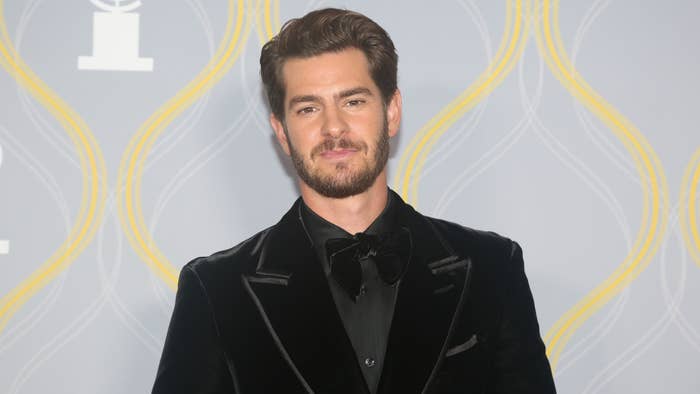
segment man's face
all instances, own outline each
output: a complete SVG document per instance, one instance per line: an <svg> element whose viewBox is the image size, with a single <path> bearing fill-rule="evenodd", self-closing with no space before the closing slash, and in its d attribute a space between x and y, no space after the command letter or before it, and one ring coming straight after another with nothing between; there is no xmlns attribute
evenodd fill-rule
<svg viewBox="0 0 700 394"><path fill-rule="evenodd" d="M302 182L323 196L334 198L342 198L361 193L368 189L384 171L389 152L389 138L394 136L398 130L401 113L401 98L398 91L385 106L380 91L371 78L365 54L357 49L351 48L335 53L328 53L306 59L290 59L285 62L282 72L286 90L284 105L285 119L279 120L272 114L271 122L279 142L286 153L290 155Z"/></svg>

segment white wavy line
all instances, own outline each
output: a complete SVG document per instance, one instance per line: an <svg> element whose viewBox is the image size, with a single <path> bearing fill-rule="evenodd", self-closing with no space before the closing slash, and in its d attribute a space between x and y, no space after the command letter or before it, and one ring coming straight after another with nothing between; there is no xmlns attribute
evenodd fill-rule
<svg viewBox="0 0 700 394"><path fill-rule="evenodd" d="M4 138L0 137L0 141L7 152L11 154L32 173L47 190L50 197L57 204L60 216L63 220L66 238L70 232L71 222L68 205L53 176L29 150L24 147L6 128L0 125L0 133ZM55 299L62 291L62 282L53 286L40 302L30 309L25 310L26 315L20 320L16 320L5 331L0 334L0 353L6 351L10 346L30 332L54 305ZM65 280L65 273L60 277Z"/></svg>
<svg viewBox="0 0 700 394"><path fill-rule="evenodd" d="M537 135L545 145L561 162L575 173L583 182L587 186L604 202L606 206L611 212L618 223L625 239L628 249L631 249L631 236L629 228L624 226L628 224L621 204L610 188L594 171L575 155L559 140L554 135L547 127L543 125L539 119L536 119L534 123L537 127L533 127Z"/></svg>
<svg viewBox="0 0 700 394"><path fill-rule="evenodd" d="M5 137L0 140L5 147L7 152L11 154L26 167L30 170L30 171L48 191L51 198L58 206L60 216L63 220L65 232L65 236L68 236L71 228L71 219L68 204L55 178L37 158L17 139L4 126L0 125L0 133Z"/></svg>
<svg viewBox="0 0 700 394"><path fill-rule="evenodd" d="M589 384L584 391L586 392L595 388L596 383L596 379L601 379L604 381L598 384L602 387L605 383L609 381L628 365L637 358L636 357L632 357L625 363L614 372L609 378L603 379L602 377L608 370L612 369L614 365L618 363L630 352L641 344L641 342L639 342L627 350L619 357L612 363L607 367L602 370ZM624 219L623 211L620 204L614 196L606 186L605 190L609 192L612 200L613 204L619 207L617 211L619 214L617 215L613 212L622 228L625 233L625 237L627 241L628 249L630 248L630 243L629 232L625 231L626 228L625 223L627 223L626 219L622 221L619 219ZM617 160L614 159L615 154L610 154L604 147L599 144L594 139L594 143L612 160L617 163ZM577 35L577 40L575 48L577 50L582 38L582 31L586 31L579 28L579 32L581 35ZM588 11L587 15L591 15L591 19L597 17L602 9L595 12ZM613 312L608 316L615 316L615 321L619 318L614 314L619 314L623 312L623 308L619 308L618 312ZM590 126L583 117L579 116L579 120L581 120L584 128ZM584 348L587 350L591 348L595 343L601 341L599 340L592 343ZM574 106L578 111L576 112L580 114L580 104L575 103ZM618 165L625 173L629 173L622 165ZM643 352L651 344L645 343L645 348L639 352ZM592 20L586 22L588 28L592 22ZM642 179L637 182L647 181L646 179ZM594 7L599 4L601 3L595 3ZM597 129L593 127L594 130L598 130ZM558 374L562 372L559 370ZM591 173L590 175L595 175ZM566 366L570 367L571 365Z"/></svg>
<svg viewBox="0 0 700 394"><path fill-rule="evenodd" d="M450 127L451 131L446 131L447 138L441 139L439 144L435 148L426 158L426 165L421 172L420 176L413 177L410 183L411 187L415 187L423 178L427 176L454 153L477 131L477 127L485 112L490 97L488 94L473 110L469 111L469 116L465 119L458 122L462 124L458 128ZM470 0L468 5L460 0L456 0L465 10L475 26L484 45L484 49L487 59L486 64L490 65L493 60L493 50L489 32L482 14L479 8Z"/></svg>
<svg viewBox="0 0 700 394"><path fill-rule="evenodd" d="M106 208L106 213L112 216L116 235L117 251L114 260L114 265L109 273L106 272L106 264L104 256L104 233L105 225L101 226L97 236L97 259L101 284L102 285L103 293L115 312L117 317L124 325L140 342L146 346L151 353L157 356L163 344L162 340L156 335L148 330L143 323L130 312L129 308L125 306L116 290L115 286L119 278L120 270L123 263L123 233L115 210L115 206L117 198L117 192L112 192L109 197Z"/></svg>
<svg viewBox="0 0 700 394"><path fill-rule="evenodd" d="M610 362L590 380L588 385L583 390L582 394L596 393L618 376L630 365L635 361L658 341L668 328L672 322L673 312L682 299L685 291L685 273L683 272L679 289L673 299L667 305L667 309L658 321L651 326L641 337L614 359ZM661 269L665 269L667 263L665 253L666 246L671 235L667 233L664 237L662 245L661 265ZM677 210L677 205L672 208L671 212L673 212L669 221L669 227L675 227L675 224L678 220ZM685 255L682 260L685 266ZM661 275L666 275L663 270Z"/></svg>
<svg viewBox="0 0 700 394"><path fill-rule="evenodd" d="M17 392L38 367L52 357L56 352L81 331L94 319L98 311L102 309L107 300L116 308L117 316L134 335L155 354L159 353L162 343L156 336L149 332L143 324L130 313L119 300L119 296L115 294L113 285L117 278L122 259L120 253L116 265L112 270L111 279L106 278L102 256L101 241L98 259L100 263L103 291L99 298L88 307L72 324L57 335L36 354L31 359L22 369L14 381L12 387L13 392ZM115 200L115 193L111 194L109 202L109 209L113 212ZM122 236L119 230L119 237L120 251L121 253L121 242ZM100 229L100 237L103 236L104 224ZM72 331L73 326L78 328Z"/></svg>
<svg viewBox="0 0 700 394"><path fill-rule="evenodd" d="M15 322L11 328L5 331L0 339L0 354L7 351L18 341L25 336L38 325L39 322L44 318L54 305L63 289L67 274L63 271L55 280L53 286L49 288L45 297L41 300L39 304L28 313L22 319Z"/></svg>
<svg viewBox="0 0 700 394"><path fill-rule="evenodd" d="M561 354L561 360L565 360L569 363L561 362L557 369L556 376L561 376L578 362L608 334L619 319L629 298L630 288L626 288L622 293L605 317L579 341L569 346L567 350ZM598 0L588 9L577 29L572 50L572 63L574 64L584 35L592 24L609 2L605 0ZM576 113L583 127L597 148L605 153L611 161L615 162L630 178L639 183L638 179L631 174L622 164L618 164L615 154L608 153L605 147L600 144L599 138L610 145L609 139L605 137L596 138L591 129L599 134L603 134L590 122L586 121L591 119L586 117L581 105L575 102ZM628 222L620 206L616 218L622 230L627 245L627 249L631 249L631 236Z"/></svg>
<svg viewBox="0 0 700 394"><path fill-rule="evenodd" d="M159 196L151 218L151 222L149 228L150 233L155 237L157 226L163 212L170 200L181 187L201 169L207 164L214 159L245 130L245 125L253 116L250 104L230 126L213 141L202 150L196 154L178 170L165 187ZM156 275L151 275L152 286L165 311L169 312L172 308L172 292L165 292L161 282Z"/></svg>
<svg viewBox="0 0 700 394"><path fill-rule="evenodd" d="M196 153L178 170L175 173L169 182L163 188L158 197L156 205L154 208L149 227L150 233L154 236L160 218L166 206L177 191L181 189L183 185L208 163L213 160L244 131L243 124L247 123L250 117L250 110L246 108L246 111L242 112L232 125L227 128L224 132L220 134L209 144L200 151Z"/></svg>
<svg viewBox="0 0 700 394"><path fill-rule="evenodd" d="M542 92L543 80L543 73L541 66L534 101L534 107L524 113L522 118L500 139L490 148L469 166L464 169L461 173L454 177L452 182L447 186L435 205L433 216L441 217L453 201L457 199L462 192L478 177L499 160L515 145L524 134L531 122L532 115L535 109L539 104ZM523 72L524 59L527 53L527 47L524 47L518 66L519 74L525 73ZM519 86L521 95L526 93L524 84L519 77Z"/></svg>
<svg viewBox="0 0 700 394"><path fill-rule="evenodd" d="M153 237L155 237L157 226L161 216L165 208L171 199L180 188L201 169L207 164L214 159L245 130L244 126L250 119L253 116L249 106L232 124L211 143L191 158L184 166L179 169L164 188L162 193L158 197L157 203L150 221L149 230ZM150 277L152 288L164 312L168 315L173 308L172 299L172 292L164 288L162 281L153 272Z"/></svg>
<svg viewBox="0 0 700 394"><path fill-rule="evenodd" d="M157 162L178 145L189 132L193 130L195 124L199 122L206 108L207 109L211 93L208 89L194 105L180 120L179 124L155 142L149 156L149 161L144 166L144 172ZM213 56L215 51L214 32L214 28L210 20L206 11L199 1L187 0L186 4L192 8L193 12L201 24L205 37L210 60Z"/></svg>
<svg viewBox="0 0 700 394"><path fill-rule="evenodd" d="M42 114L26 89L21 84L16 83L17 96L21 105L23 112L25 113L37 132L49 143L54 150L76 168L80 169L80 165L76 159L74 153L75 149L66 133L62 130L57 129L54 125L55 119L52 121L47 120ZM15 31L15 49L17 54L20 54L25 31L31 18L36 10L43 0L30 0L21 13Z"/></svg>
<svg viewBox="0 0 700 394"><path fill-rule="evenodd" d="M601 180L567 150L542 124L533 106L528 103L528 99L525 93L524 83L525 79L522 70L523 61L519 69L519 77L521 96L524 106L531 114L531 123L533 129L551 152L577 174L606 204L615 214L615 206L620 206L615 197ZM562 355L563 359L575 349L579 352L562 368L558 369L556 377L568 369L602 339L594 334L608 333L623 311L625 299L619 298L613 308L589 334L574 344L570 350ZM632 241L624 220L620 220L620 215L615 215L629 246ZM554 145L559 146L574 163L578 163L584 170L578 169L556 150ZM541 89L543 78L543 61L539 56L540 85L537 89ZM603 189L607 189L610 198L605 198L604 194L594 185L596 179ZM589 181L583 174L587 172L594 181ZM544 136L538 128L544 131Z"/></svg>
<svg viewBox="0 0 700 394"><path fill-rule="evenodd" d="M272 136L271 127L268 120L267 110L266 95L262 86L259 76L255 80L258 82L253 86L249 86L248 81L251 78L246 74L247 66L246 56L242 56L239 62L240 66L240 80L243 90L251 93L247 96L248 100L255 100L259 102L263 100L262 105L257 105L254 109L255 111L253 119L256 126L255 128L263 137L268 138ZM262 47L256 47L256 51L258 54ZM257 67L258 63L254 62L253 64ZM250 46L246 46L246 52L249 47Z"/></svg>
<svg viewBox="0 0 700 394"><path fill-rule="evenodd" d="M39 367L56 353L71 340L75 338L89 323L93 321L106 302L105 294L103 293L68 326L62 330L50 340L23 366L11 385L8 394L16 394Z"/></svg>
<svg viewBox="0 0 700 394"><path fill-rule="evenodd" d="M249 86L248 81L250 78L246 73L248 65L246 56L242 56L239 61L240 69L240 78L239 82L241 82L243 91L253 92L247 96L248 100L263 100L263 105L255 107L255 113L253 119L256 125L255 129L264 137L271 137L270 126L268 120L266 94L264 90L258 73L254 74L258 77L252 79L256 82L253 87ZM262 0L257 0L258 4L254 4L254 15L256 15L255 22L257 24L257 17L258 13L262 12ZM259 57L255 57L253 63L254 67L259 67ZM253 53L259 55L262 46L256 46ZM250 45L247 45L245 49L246 53ZM252 40L257 44L258 40ZM264 31L264 25L261 30Z"/></svg>
<svg viewBox="0 0 700 394"><path fill-rule="evenodd" d="M605 131L596 125L592 116L581 103L573 103L577 119L581 124L587 135L596 147L609 159L612 164L622 172L625 178L631 182L636 184L641 187L642 181L639 174L635 173L636 170L630 170L628 164L631 160L629 155L627 155L627 161L622 161L617 157L619 150L611 141L607 136ZM645 174L642 179L646 178Z"/></svg>
<svg viewBox="0 0 700 394"><path fill-rule="evenodd" d="M132 314L127 306L122 302L121 298L114 288L114 284L118 277L118 270L122 264L121 255L117 258L115 266L110 275L112 279L107 279L104 274L104 259L102 255L103 232L101 228L98 243L98 262L100 262L101 274L103 286L109 294L109 300L117 316L132 333L137 338L154 354L158 355L163 345L161 335L151 332L137 317ZM199 121L211 94L208 92L202 96L193 109L173 131L178 135L169 145L161 144L156 144L153 149L154 153L160 147L158 154L151 156L151 160L144 166L148 168L170 151L195 125ZM215 48L213 33L213 28L208 15L199 1L188 0L187 4L191 7L201 24L204 31L210 58L214 55ZM123 239L123 235L117 220L116 223L120 253ZM114 202L110 200L110 204Z"/></svg>
<svg viewBox="0 0 700 394"><path fill-rule="evenodd" d="M664 299L667 304L671 306L672 313L671 318L673 322L677 325L683 337L694 347L696 351L700 352L700 336L693 326L688 322L680 308L680 301L674 305L673 300L673 295L669 287L668 276L666 270L666 245L663 245L661 250L662 256L662 263L660 267L661 274L660 277L661 288L663 292ZM678 235L677 238L679 249L685 252L681 257L681 273L677 287L681 287L678 291L684 294L687 277L688 256L682 236ZM676 226L675 231L679 230ZM681 205L686 202L680 202Z"/></svg>
<svg viewBox="0 0 700 394"><path fill-rule="evenodd" d="M561 358L566 358L567 363L560 363L556 370L555 378L562 376L569 369L574 367L576 363L582 359L600 343L610 332L622 315L624 309L630 298L631 288L626 288L621 294L601 321L584 336L577 341L567 347L567 351L562 353Z"/></svg>
<svg viewBox="0 0 700 394"><path fill-rule="evenodd" d="M590 139L607 158L633 182L640 184L641 182L635 170L633 163L628 154L627 154L615 145L615 141L610 138L608 132L604 132L594 124L592 117L580 102L574 98L572 98L576 115ZM596 0L596 2L589 8L578 27L574 39L571 52L572 65L575 65L585 35L598 17L609 4L610 0Z"/></svg>
<svg viewBox="0 0 700 394"><path fill-rule="evenodd" d="M542 130L536 132L541 138L546 147L567 167L575 173L589 189L604 202L605 206L612 211L614 217L623 233L628 249L631 243L629 229L625 227L626 223L621 219L615 208L621 209L621 205L617 199L612 193L607 185L552 135L550 131L538 120L534 123ZM603 337L597 337L593 335L589 335L571 345L579 351L579 355L568 361L566 357L574 352L570 351L562 353L560 360L562 367L557 370L556 376L560 376L568 369L573 366L575 362L581 359L581 355L591 350L593 346L600 342ZM608 333L612 327L611 325L618 320L619 316L624 310L624 304L613 308L610 312L598 325L593 331L594 332L601 330ZM582 346L588 340L593 340L588 345ZM619 299L617 303L623 303ZM558 153L557 149L563 151ZM593 178L588 180L587 176ZM607 198L605 194L609 194Z"/></svg>
<svg viewBox="0 0 700 394"><path fill-rule="evenodd" d="M566 159L556 152L554 148L550 149L553 153L582 179L608 207L618 223L625 239L627 248L631 250L632 238L630 227L622 205L615 196L610 187L588 166L580 159L575 156L564 144L560 142L548 128L546 128L537 116L534 125L540 126L532 128L546 145L551 147L555 145L569 158L570 162L568 164ZM575 169L576 165L579 169Z"/></svg>
<svg viewBox="0 0 700 394"><path fill-rule="evenodd" d="M242 127L236 130L241 124L245 124L250 116L251 107L255 102L250 99L251 94L244 94L248 99L248 105L245 111L241 112L236 120L222 133L213 141L194 155L187 163L178 170L162 190L156 202L152 215L149 227L150 234L155 237L156 228L161 214L167 204L173 196L175 192L181 188L186 182L193 175L206 164L213 159L243 131ZM162 286L154 282L154 274L150 277L153 289L162 306L168 310L172 308L172 293L164 294ZM243 46L241 56L244 57L247 46L242 43ZM248 11L247 18L250 18L252 14ZM203 161L201 157L206 157Z"/></svg>

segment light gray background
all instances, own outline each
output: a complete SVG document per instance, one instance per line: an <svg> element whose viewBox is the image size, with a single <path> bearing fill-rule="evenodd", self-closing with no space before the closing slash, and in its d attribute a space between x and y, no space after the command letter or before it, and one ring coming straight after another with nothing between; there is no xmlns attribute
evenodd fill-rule
<svg viewBox="0 0 700 394"><path fill-rule="evenodd" d="M4 22L14 46L29 67L86 121L102 149L107 167L108 206L98 234L74 262L20 307L0 333L0 391L10 393L148 393L153 381L175 295L132 249L120 224L115 203L119 163L132 136L149 115L171 98L207 64L222 38L227 4L224 0L144 0L141 9L141 56L154 58L154 72L78 71L77 56L91 54L93 5L87 0L11 0L3 2ZM448 130L429 157L419 185L418 210L472 227L496 231L518 241L524 247L527 272L535 298L542 334L619 266L631 248L641 222L642 190L629 156L608 128L569 94L549 70L531 37L517 66L495 90ZM677 220L682 176L700 142L697 124L700 58L697 1L567 1L561 3L562 41L584 79L641 131L661 160L669 184L670 222L661 247L643 273L574 332L557 365L555 377L560 393L700 393L700 287L700 268L688 255ZM159 248L177 268L193 258L229 247L277 221L298 194L271 136L258 75L260 40L254 24L241 56L220 82L167 127L146 161L141 198L145 219ZM55 252L74 226L81 199L81 173L73 147L57 120L6 72L0 72L0 240L10 240L10 254L0 256L0 297L10 293ZM400 85L404 99L403 124L390 161L390 178L413 135L475 80L495 55L505 22L505 0L410 1L352 1L290 1L280 4L282 21L322 6L345 6L365 13L388 29L400 52Z"/></svg>

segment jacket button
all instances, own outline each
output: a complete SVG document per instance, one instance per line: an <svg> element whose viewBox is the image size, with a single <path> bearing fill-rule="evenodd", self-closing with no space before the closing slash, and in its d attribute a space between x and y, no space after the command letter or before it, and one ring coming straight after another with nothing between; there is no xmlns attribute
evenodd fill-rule
<svg viewBox="0 0 700 394"><path fill-rule="evenodd" d="M370 368L376 365L376 361L373 358L369 357L365 359L364 362L365 365Z"/></svg>

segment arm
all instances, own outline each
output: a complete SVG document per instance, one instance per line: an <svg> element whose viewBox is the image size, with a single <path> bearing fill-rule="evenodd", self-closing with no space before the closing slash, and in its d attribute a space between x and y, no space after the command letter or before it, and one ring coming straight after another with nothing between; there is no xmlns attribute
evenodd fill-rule
<svg viewBox="0 0 700 394"><path fill-rule="evenodd" d="M221 349L218 330L206 290L196 272L187 265L181 270L175 304L152 393L155 394L236 393Z"/></svg>
<svg viewBox="0 0 700 394"><path fill-rule="evenodd" d="M555 392L552 374L545 352L545 347L540 337L533 299L524 270L524 265L521 247L513 241L510 260L505 267L505 286L502 301L501 319L493 344L493 371L489 392L506 394L527 393L547 394Z"/></svg>

